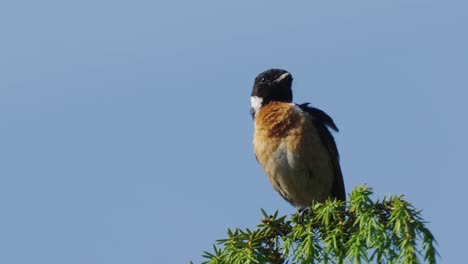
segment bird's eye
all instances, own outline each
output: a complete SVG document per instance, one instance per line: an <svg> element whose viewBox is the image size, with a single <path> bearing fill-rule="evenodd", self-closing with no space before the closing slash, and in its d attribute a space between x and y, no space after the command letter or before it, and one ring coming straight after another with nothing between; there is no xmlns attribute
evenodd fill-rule
<svg viewBox="0 0 468 264"><path fill-rule="evenodd" d="M264 83L266 80L265 78L261 78L260 83Z"/></svg>

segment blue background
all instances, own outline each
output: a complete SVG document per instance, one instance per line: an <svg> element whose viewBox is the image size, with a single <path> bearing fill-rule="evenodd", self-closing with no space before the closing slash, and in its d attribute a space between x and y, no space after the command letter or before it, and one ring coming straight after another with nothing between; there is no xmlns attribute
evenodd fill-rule
<svg viewBox="0 0 468 264"><path fill-rule="evenodd" d="M293 86L296 103L309 102L332 115L340 130L335 136L339 147L347 191L364 182L375 188L376 198L389 194L404 194L423 214L439 243L442 264L466 262L466 221L467 149L468 25L466 1L397 0L387 1L143 1L49 1L18 1L0 2L0 263L175 263L200 262L203 250L211 251L214 240L225 237L227 227L254 227L259 221L261 208L286 214L296 211L273 191L253 154L252 145L253 124L249 114L250 94L254 77L261 71L274 67L288 69L295 78Z"/></svg>

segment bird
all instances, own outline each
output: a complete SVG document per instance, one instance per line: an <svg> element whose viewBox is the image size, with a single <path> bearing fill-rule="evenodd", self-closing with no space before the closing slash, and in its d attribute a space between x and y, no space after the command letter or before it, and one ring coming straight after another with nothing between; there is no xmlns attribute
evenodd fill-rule
<svg viewBox="0 0 468 264"><path fill-rule="evenodd" d="M323 111L310 105L310 103L298 104L293 103L292 85L293 77L288 71L281 69L269 69L259 74L255 79L251 95L251 107L250 112L254 122L253 148L257 161L261 165L273 188L277 192L289 203L300 210L307 208L318 202L322 203L329 199L335 199L341 201L346 201L345 187L339 160L339 153L333 136L329 130L339 131L331 117Z"/></svg>

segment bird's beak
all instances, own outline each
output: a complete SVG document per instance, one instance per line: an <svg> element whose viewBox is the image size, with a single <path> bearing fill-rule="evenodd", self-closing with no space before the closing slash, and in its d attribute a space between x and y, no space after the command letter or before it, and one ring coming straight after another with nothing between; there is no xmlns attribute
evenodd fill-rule
<svg viewBox="0 0 468 264"><path fill-rule="evenodd" d="M279 82L286 78L287 77L291 75L289 74L291 73L287 72L283 74L273 81L275 82Z"/></svg>

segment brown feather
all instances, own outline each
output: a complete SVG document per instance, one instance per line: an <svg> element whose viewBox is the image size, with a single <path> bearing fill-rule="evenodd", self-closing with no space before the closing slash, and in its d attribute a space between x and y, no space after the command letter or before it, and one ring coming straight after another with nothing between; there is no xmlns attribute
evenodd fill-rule
<svg viewBox="0 0 468 264"><path fill-rule="evenodd" d="M258 160L264 169L272 185L277 192L293 205L300 207L310 206L313 201L323 201L330 196L334 178L334 165L327 147L322 142L318 130L306 113L297 106L291 103L277 102L272 102L260 108L255 117L254 150Z"/></svg>

